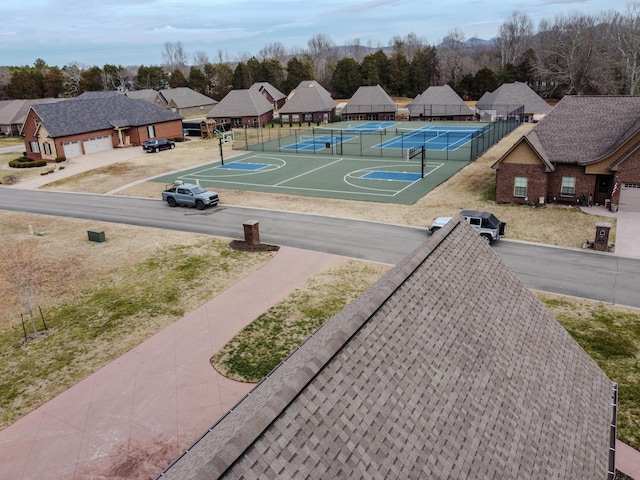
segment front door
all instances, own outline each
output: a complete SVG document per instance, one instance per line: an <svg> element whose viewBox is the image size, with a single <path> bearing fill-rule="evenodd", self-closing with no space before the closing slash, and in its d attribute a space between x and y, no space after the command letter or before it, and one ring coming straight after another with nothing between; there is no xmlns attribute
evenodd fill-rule
<svg viewBox="0 0 640 480"><path fill-rule="evenodd" d="M597 203L601 205L605 203L605 199L610 199L611 194L612 182L612 176L608 175L597 175L594 196L594 203Z"/></svg>

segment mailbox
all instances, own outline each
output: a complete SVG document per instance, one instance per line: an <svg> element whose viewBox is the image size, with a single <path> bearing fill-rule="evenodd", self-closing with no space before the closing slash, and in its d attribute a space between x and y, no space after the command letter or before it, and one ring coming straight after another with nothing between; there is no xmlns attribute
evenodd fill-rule
<svg viewBox="0 0 640 480"><path fill-rule="evenodd" d="M609 236L610 230L613 224L605 222L597 222L596 225L596 232L594 244L594 249L601 251L608 251Z"/></svg>

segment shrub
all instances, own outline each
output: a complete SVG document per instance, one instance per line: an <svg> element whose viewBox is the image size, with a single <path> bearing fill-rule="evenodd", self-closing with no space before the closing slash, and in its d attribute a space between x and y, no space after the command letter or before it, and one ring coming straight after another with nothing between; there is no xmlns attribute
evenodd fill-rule
<svg viewBox="0 0 640 480"><path fill-rule="evenodd" d="M20 158L13 160L9 162L9 166L13 168L28 168L41 167L46 165L48 163L44 160L36 160L38 161L30 160L25 157L20 157Z"/></svg>
<svg viewBox="0 0 640 480"><path fill-rule="evenodd" d="M174 137L172 140L175 142L183 142L185 141L185 137L181 136L182 137Z"/></svg>
<svg viewBox="0 0 640 480"><path fill-rule="evenodd" d="M60 163L66 161L66 157L64 156L59 156L55 158L55 162L58 163Z"/></svg>

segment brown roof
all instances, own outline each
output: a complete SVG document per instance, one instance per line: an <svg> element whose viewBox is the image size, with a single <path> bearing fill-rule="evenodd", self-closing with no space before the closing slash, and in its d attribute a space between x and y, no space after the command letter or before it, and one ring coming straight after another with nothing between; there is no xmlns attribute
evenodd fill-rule
<svg viewBox="0 0 640 480"><path fill-rule="evenodd" d="M539 145L538 152L545 161L552 163L563 163L586 164L596 162L609 155L625 144L628 139L640 129L640 96L566 96L526 135L532 144Z"/></svg>
<svg viewBox="0 0 640 480"><path fill-rule="evenodd" d="M422 113L428 116L470 115L475 113L458 95L448 84L442 86L432 86L428 88L421 94L416 97L408 106L409 114L416 115Z"/></svg>
<svg viewBox="0 0 640 480"><path fill-rule="evenodd" d="M480 98L476 104L476 108L480 110L494 110L504 113L510 113L513 108L519 106L523 106L525 114L546 114L552 110L552 107L525 83L521 82L515 82L511 83L505 83L492 92L487 92Z"/></svg>
<svg viewBox="0 0 640 480"><path fill-rule="evenodd" d="M397 105L379 84L375 86L360 86L342 110L342 114L348 114L377 112L397 112Z"/></svg>
<svg viewBox="0 0 640 480"><path fill-rule="evenodd" d="M258 479L339 478L400 478L605 479L608 468L612 386L607 377L484 241L458 216L335 317L330 319L162 475L163 480L234 478Z"/></svg>
<svg viewBox="0 0 640 480"><path fill-rule="evenodd" d="M268 112L273 110L273 106L258 89L238 89L231 91L207 113L207 118L240 117L258 117Z"/></svg>
<svg viewBox="0 0 640 480"><path fill-rule="evenodd" d="M297 113L330 112L336 108L336 104L329 92L316 81L302 81L290 95L286 103L280 110L280 114Z"/></svg>

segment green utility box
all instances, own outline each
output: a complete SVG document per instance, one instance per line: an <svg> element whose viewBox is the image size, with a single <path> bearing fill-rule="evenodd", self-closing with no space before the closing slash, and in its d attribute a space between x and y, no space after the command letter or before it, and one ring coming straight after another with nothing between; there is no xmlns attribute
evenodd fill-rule
<svg viewBox="0 0 640 480"><path fill-rule="evenodd" d="M88 240L92 242L101 243L105 242L105 234L103 230L97 230L93 229L87 231L88 235Z"/></svg>

